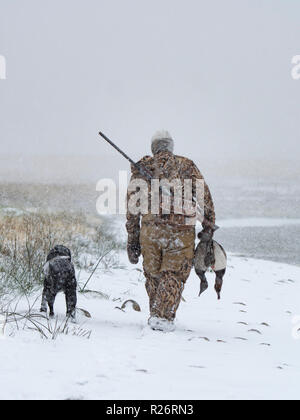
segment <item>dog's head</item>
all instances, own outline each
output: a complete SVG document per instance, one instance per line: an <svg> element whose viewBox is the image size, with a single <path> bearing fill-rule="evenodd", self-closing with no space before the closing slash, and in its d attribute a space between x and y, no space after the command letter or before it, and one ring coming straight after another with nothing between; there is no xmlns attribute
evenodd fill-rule
<svg viewBox="0 0 300 420"><path fill-rule="evenodd" d="M48 255L47 260L47 262L55 258L60 257L66 257L70 259L71 261L71 251L66 247L62 245L57 245L52 249Z"/></svg>

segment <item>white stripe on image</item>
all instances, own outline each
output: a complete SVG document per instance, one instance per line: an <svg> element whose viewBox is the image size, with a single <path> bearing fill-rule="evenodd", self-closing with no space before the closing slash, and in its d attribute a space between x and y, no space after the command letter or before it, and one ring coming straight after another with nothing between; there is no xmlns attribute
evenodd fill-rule
<svg viewBox="0 0 300 420"><path fill-rule="evenodd" d="M6 80L6 58L2 55L0 55L0 80Z"/></svg>
<svg viewBox="0 0 300 420"><path fill-rule="evenodd" d="M292 64L295 66L292 68L292 72L291 74L293 79L296 80L300 80L300 55L297 55L292 58Z"/></svg>

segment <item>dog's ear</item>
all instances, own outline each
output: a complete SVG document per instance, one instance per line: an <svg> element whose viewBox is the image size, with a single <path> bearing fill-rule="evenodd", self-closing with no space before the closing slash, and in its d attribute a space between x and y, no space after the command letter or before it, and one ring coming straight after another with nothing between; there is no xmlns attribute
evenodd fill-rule
<svg viewBox="0 0 300 420"><path fill-rule="evenodd" d="M47 257L47 262L48 262L53 259L57 256L57 253L55 249L52 249L49 253Z"/></svg>

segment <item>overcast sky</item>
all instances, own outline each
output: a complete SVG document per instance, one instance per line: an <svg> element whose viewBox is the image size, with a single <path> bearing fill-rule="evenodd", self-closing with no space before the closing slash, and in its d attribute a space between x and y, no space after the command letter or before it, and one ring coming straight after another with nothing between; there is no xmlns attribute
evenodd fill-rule
<svg viewBox="0 0 300 420"><path fill-rule="evenodd" d="M98 141L97 132L101 129L136 159L149 152L151 135L159 128L166 128L174 135L177 154L208 157L249 159L267 156L277 158L299 158L300 82L291 78L292 57L300 53L300 0L37 0L0 0L0 54L7 58L7 80L0 80L0 123L1 155L8 154L38 155L43 154L80 155L101 155L108 153L108 146Z"/></svg>

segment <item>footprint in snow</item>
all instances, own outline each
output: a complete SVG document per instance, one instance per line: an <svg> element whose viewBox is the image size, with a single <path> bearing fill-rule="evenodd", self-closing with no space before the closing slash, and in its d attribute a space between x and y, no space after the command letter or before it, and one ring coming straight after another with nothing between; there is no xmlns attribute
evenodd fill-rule
<svg viewBox="0 0 300 420"><path fill-rule="evenodd" d="M238 311L241 313L247 314L247 311L243 310Z"/></svg>
<svg viewBox="0 0 300 420"><path fill-rule="evenodd" d="M268 323L264 322L260 324L262 325L260 326L270 327L270 325Z"/></svg>
<svg viewBox="0 0 300 420"><path fill-rule="evenodd" d="M236 324L248 326L249 324L246 322L239 322Z"/></svg>
<svg viewBox="0 0 300 420"><path fill-rule="evenodd" d="M81 382L77 382L76 384L80 386L84 386L88 384L88 381L83 381Z"/></svg>
<svg viewBox="0 0 300 420"><path fill-rule="evenodd" d="M210 341L207 337L193 337L188 340L189 341L193 341L195 339L199 339L203 340L207 342L211 342Z"/></svg>
<svg viewBox="0 0 300 420"><path fill-rule="evenodd" d="M267 343L260 343L260 346L264 346L271 347L271 344Z"/></svg>
<svg viewBox="0 0 300 420"><path fill-rule="evenodd" d="M285 370L283 369L288 368L291 366L285 363L283 364L282 365L277 367L278 370Z"/></svg>
<svg viewBox="0 0 300 420"><path fill-rule="evenodd" d="M259 330L255 329L251 329L247 331L251 333L256 333L262 335L262 334Z"/></svg>
<svg viewBox="0 0 300 420"><path fill-rule="evenodd" d="M232 304L236 305L245 306L246 308L247 305L245 303L241 302L235 302Z"/></svg>
<svg viewBox="0 0 300 420"><path fill-rule="evenodd" d="M235 340L246 341L248 341L248 339L241 337L234 337Z"/></svg>
<svg viewBox="0 0 300 420"><path fill-rule="evenodd" d="M217 340L217 343L221 343L226 344L226 341L222 340Z"/></svg>
<svg viewBox="0 0 300 420"><path fill-rule="evenodd" d="M206 367L204 366L191 365L192 366L188 366L191 368L200 369L206 369Z"/></svg>

